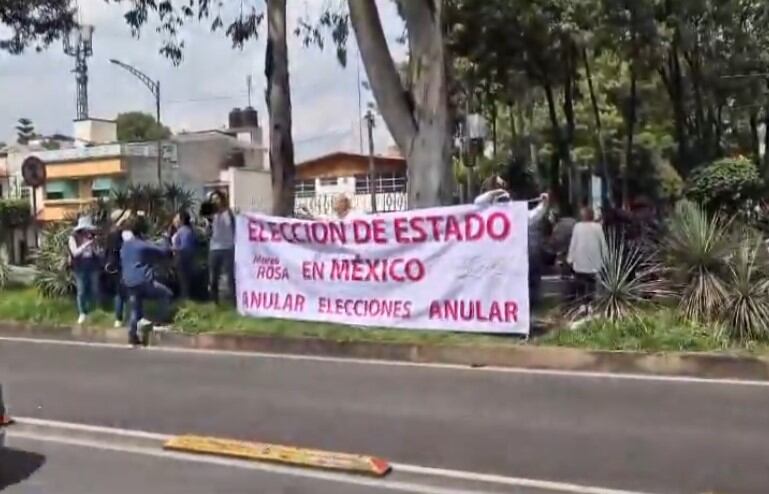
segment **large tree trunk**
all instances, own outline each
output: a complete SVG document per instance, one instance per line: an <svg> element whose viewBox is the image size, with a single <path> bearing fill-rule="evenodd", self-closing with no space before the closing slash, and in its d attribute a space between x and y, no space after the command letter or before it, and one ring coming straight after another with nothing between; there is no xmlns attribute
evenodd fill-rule
<svg viewBox="0 0 769 494"><path fill-rule="evenodd" d="M555 99L551 83L545 82L543 88L545 92L548 108L548 113L551 125L553 143L556 149L552 157L549 175L550 183L550 190L556 197L559 204L563 204L567 203L561 184L560 176L561 166L561 160L564 159L564 163L568 168L569 164L565 160L569 155L569 150L563 135L558 118Z"/></svg>
<svg viewBox="0 0 769 494"><path fill-rule="evenodd" d="M370 84L379 109L392 135L408 162L409 206L415 208L451 204L455 185L451 168L451 125L448 100L448 86L443 35L443 0L407 0L399 3L408 30L412 92L410 96L404 89L387 45L375 0L348 0L350 18Z"/></svg>
<svg viewBox="0 0 769 494"><path fill-rule="evenodd" d="M664 82L673 107L673 112L677 145L677 170L684 176L688 172L691 165L689 162L689 155L688 136L686 126L686 119L685 96L678 44L679 44L679 34L675 33L671 47L668 52L667 69L661 69L660 74Z"/></svg>
<svg viewBox="0 0 769 494"><path fill-rule="evenodd" d="M270 164L273 192L273 214L281 216L293 216L295 201L294 188L295 175L294 148L292 134L292 107L291 102L286 34L286 0L267 0L267 14L268 28L265 64L266 88L266 100L270 123Z"/></svg>

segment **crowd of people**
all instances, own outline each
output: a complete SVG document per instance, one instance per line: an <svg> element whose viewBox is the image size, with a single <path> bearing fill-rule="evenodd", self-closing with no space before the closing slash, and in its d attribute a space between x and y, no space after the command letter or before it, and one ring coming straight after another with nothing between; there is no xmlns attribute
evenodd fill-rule
<svg viewBox="0 0 769 494"><path fill-rule="evenodd" d="M111 228L105 239L98 239L99 230L88 216L80 216L68 242L69 262L75 281L78 324L83 325L100 301L100 284L104 274L114 288L115 294L114 307L115 327L122 327L128 323L130 344L135 345L145 344L142 328L153 325L144 316L145 301L156 300L159 311L157 321L167 322L174 293L158 274L160 261L171 260L175 269L178 285L178 296L182 299L190 298L194 281L197 274L195 260L199 243L193 228L189 211L183 210L177 213L160 243L147 240L149 224L144 215L115 211L111 218ZM235 217L224 194L215 190L201 210L201 215L206 221L210 236L208 251L208 267L209 293L214 302L234 305L235 289L234 257L235 235ZM227 292L226 300L220 293L221 280L226 280Z"/></svg>
<svg viewBox="0 0 769 494"><path fill-rule="evenodd" d="M553 211L549 195L545 193L536 199L528 201L531 206L528 215L528 243L529 291L531 307L535 307L541 302L541 281L546 266L559 266L563 277L571 281L568 299L579 304L578 311L581 315L589 315L596 290L597 277L602 267L607 249L604 227L593 208L585 205L580 210L578 219L573 218L569 206L562 207L560 211ZM482 205L510 202L515 199L510 191L507 183L499 176L495 176L485 182L483 191L475 200L475 205Z"/></svg>
<svg viewBox="0 0 769 494"><path fill-rule="evenodd" d="M100 281L104 275L115 291L114 309L115 327L128 325L130 343L135 346L145 343L142 328L151 326L144 313L145 301L156 300L161 313L156 320L167 321L174 293L158 274L157 267L161 261L172 261L178 285L177 296L181 299L190 299L197 276L195 260L198 254L199 245L189 211L182 210L177 213L162 242L148 241L148 223L142 214L132 215L117 210L111 217L111 228L103 242L99 241L96 227L87 216L80 217L69 240L69 258L75 281L78 324L84 324L100 298ZM591 301L596 289L596 277L601 268L607 247L603 227L591 207L582 207L579 219L573 219L566 208L561 209L558 220L551 223L553 206L547 193L529 201L528 229L529 292L532 307L536 307L541 297L541 279L546 266L559 265L572 281L571 299L581 301L580 313L589 314ZM235 304L235 216L224 194L215 190L201 208L200 216L205 219L210 237L208 244L208 277L210 299L216 303ZM484 183L483 192L473 201L480 206L510 202L515 199L504 180L496 176ZM348 197L341 194L334 199L333 219L350 219L357 216ZM222 296L220 286L223 279L226 283L227 299ZM307 219L318 218L305 211L297 216Z"/></svg>

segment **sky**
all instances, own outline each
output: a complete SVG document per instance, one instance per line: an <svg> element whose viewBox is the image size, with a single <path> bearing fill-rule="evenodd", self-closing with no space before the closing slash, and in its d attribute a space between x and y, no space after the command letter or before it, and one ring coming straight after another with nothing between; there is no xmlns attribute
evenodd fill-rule
<svg viewBox="0 0 769 494"><path fill-rule="evenodd" d="M79 0L81 23L94 25L94 54L89 60L89 114L94 118L114 119L120 112L143 111L154 114L154 99L148 89L127 72L108 62L113 58L135 66L151 77L161 81L161 120L175 132L223 128L232 107L245 107L248 103L246 78L250 73L253 81L252 104L258 111L262 127L267 126L264 98L264 35L241 49L234 49L223 32L210 33L207 24L190 22L183 29L180 36L185 40L184 61L177 67L157 52L163 39L155 32L153 21L143 30L139 39L133 37L122 16L124 8L101 0ZM297 161L339 150L360 151L358 81L367 79L351 32L348 46L349 60L346 68L340 67L330 41L324 51L303 45L292 33L298 17L311 18L332 0L290 0L288 4L290 73L292 90L294 136ZM17 57L0 52L0 141L15 142L15 125L20 116L31 119L39 133L71 135L75 109L74 59L64 55L61 43L55 43L40 55L31 50ZM383 25L395 59L405 59L405 47L395 41L403 32L403 25L391 0L378 0ZM393 142L380 118L375 130L375 149L382 153ZM363 112L373 97L364 87L361 91ZM250 0L256 4L264 5L260 0Z"/></svg>

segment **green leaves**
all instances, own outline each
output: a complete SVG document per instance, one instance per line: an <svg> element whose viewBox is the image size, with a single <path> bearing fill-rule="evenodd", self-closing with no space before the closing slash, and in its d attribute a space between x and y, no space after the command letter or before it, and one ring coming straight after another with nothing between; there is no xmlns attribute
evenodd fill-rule
<svg viewBox="0 0 769 494"><path fill-rule="evenodd" d="M719 160L695 170L686 182L686 193L688 197L703 204L709 209L714 211L723 210L734 214L749 205L751 200L758 199L764 184L754 163L746 158L739 157Z"/></svg>
<svg viewBox="0 0 769 494"><path fill-rule="evenodd" d="M159 125L153 116L142 112L130 112L119 114L116 119L117 127L117 134L119 142L128 142L151 141L168 138L171 134L170 130L166 127Z"/></svg>

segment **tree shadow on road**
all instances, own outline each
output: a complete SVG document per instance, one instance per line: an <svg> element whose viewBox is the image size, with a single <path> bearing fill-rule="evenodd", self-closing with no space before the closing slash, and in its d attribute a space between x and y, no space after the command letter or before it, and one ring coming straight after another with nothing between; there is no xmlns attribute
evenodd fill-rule
<svg viewBox="0 0 769 494"><path fill-rule="evenodd" d="M18 484L28 479L43 466L46 460L43 455L6 448L0 448L0 492L14 484Z"/></svg>

